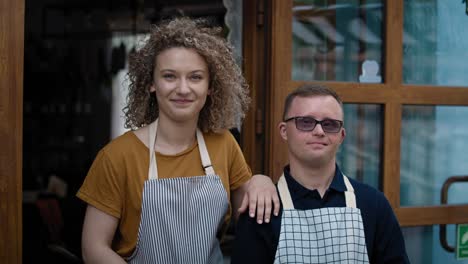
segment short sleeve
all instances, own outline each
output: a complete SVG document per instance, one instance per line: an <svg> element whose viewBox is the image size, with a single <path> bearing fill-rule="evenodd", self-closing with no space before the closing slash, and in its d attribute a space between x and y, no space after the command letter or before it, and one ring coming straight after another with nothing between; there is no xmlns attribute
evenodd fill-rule
<svg viewBox="0 0 468 264"><path fill-rule="evenodd" d="M125 178L119 174L106 153L105 150L101 150L94 161L82 185L77 194L78 198L104 212L117 218L121 218L123 199L123 192L125 184Z"/></svg>
<svg viewBox="0 0 468 264"><path fill-rule="evenodd" d="M230 133L226 133L230 135L229 136L229 143L228 141L230 151L230 155L231 159L230 158L229 175L229 180L230 190L235 190L245 183L251 178L252 174L250 167L248 165L238 144Z"/></svg>

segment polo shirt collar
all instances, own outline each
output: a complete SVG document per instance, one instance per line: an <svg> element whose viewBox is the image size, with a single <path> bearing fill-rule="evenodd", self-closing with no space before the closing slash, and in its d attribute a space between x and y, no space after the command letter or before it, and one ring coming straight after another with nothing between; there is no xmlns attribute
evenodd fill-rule
<svg viewBox="0 0 468 264"><path fill-rule="evenodd" d="M345 192L347 189L345 183L344 184L343 174L337 164L336 163L335 170L335 174L333 179L330 185L330 189L333 189L340 192Z"/></svg>
<svg viewBox="0 0 468 264"><path fill-rule="evenodd" d="M311 191L303 186L292 177L290 173L290 169L289 165L288 165L284 167L284 173L286 181L291 192L296 194L299 197L305 195ZM335 174L329 188L335 190L339 192L344 192L347 190L343 179L343 175L340 169L336 163Z"/></svg>

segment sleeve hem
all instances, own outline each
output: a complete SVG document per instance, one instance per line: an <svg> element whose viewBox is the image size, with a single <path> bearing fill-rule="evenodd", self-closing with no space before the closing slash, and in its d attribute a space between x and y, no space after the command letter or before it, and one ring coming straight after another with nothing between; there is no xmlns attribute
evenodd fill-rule
<svg viewBox="0 0 468 264"><path fill-rule="evenodd" d="M88 195L84 192L80 190L76 195L78 198L90 205L110 215L119 219L120 219L121 215L116 209L112 208L107 205L97 201L90 196Z"/></svg>
<svg viewBox="0 0 468 264"><path fill-rule="evenodd" d="M241 179L230 185L230 190L233 191L237 190L238 189L252 178L252 176L249 176L245 177Z"/></svg>

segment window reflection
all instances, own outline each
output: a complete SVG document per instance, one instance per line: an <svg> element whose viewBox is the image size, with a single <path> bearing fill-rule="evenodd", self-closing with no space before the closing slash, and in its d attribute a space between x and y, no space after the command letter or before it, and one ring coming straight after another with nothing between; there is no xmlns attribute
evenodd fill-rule
<svg viewBox="0 0 468 264"><path fill-rule="evenodd" d="M447 85L450 86L467 86L468 76L466 73L466 60L468 56L468 35L466 34L467 18L465 11L466 5L460 1L431 0L404 0L404 24L403 47L403 77L404 83L413 84Z"/></svg>
<svg viewBox="0 0 468 264"><path fill-rule="evenodd" d="M353 178L370 185L376 188L380 188L381 170L380 172L381 162L382 132L381 114L383 109L380 105L358 104L345 104L344 107L345 116L344 121L344 126L346 130L346 137L337 156L337 162L347 176Z"/></svg>
<svg viewBox="0 0 468 264"><path fill-rule="evenodd" d="M292 32L293 47L292 80L348 81L357 82L359 77L362 73L361 66L365 60L373 60L382 66L382 1L366 1L364 5L359 1L333 1L335 4L328 4L323 1L294 1L293 11Z"/></svg>
<svg viewBox="0 0 468 264"><path fill-rule="evenodd" d="M468 175L468 164L466 160L466 152L468 145L468 107L442 106L418 106L408 105L403 107L403 112L401 130L401 149L400 198L402 206L439 205L441 189L445 180L451 176ZM468 198L462 189L462 184L458 183L449 188L449 203L459 203L468 202Z"/></svg>
<svg viewBox="0 0 468 264"><path fill-rule="evenodd" d="M415 264L437 264L441 263L448 264L468 264L468 259L464 260L457 260L454 252L448 252L444 250L440 243L439 234L439 225L435 225L431 226L405 227L401 229L403 233L410 263ZM454 246L456 242L456 238L455 236L456 232L455 225L447 225L447 243Z"/></svg>

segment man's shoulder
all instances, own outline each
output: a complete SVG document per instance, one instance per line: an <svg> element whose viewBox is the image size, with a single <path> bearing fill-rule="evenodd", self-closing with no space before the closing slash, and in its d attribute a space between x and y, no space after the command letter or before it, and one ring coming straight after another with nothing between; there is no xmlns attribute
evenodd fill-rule
<svg viewBox="0 0 468 264"><path fill-rule="evenodd" d="M370 205L378 206L382 204L383 203L388 203L388 201L384 194L379 190L374 187L351 178L349 178L350 181L355 191L355 192L357 199L361 201Z"/></svg>
<svg viewBox="0 0 468 264"><path fill-rule="evenodd" d="M253 230L262 236L270 236L273 234L277 233L279 234L281 222L282 210L281 210L279 215L275 216L272 212L269 223L264 223L260 224L256 221L257 215L250 217L247 212L240 215L238 221L237 225L240 229L253 231Z"/></svg>
<svg viewBox="0 0 468 264"><path fill-rule="evenodd" d="M361 192L374 195L377 195L382 192L380 191L374 187L362 182L349 177L348 178L349 180L356 192Z"/></svg>

